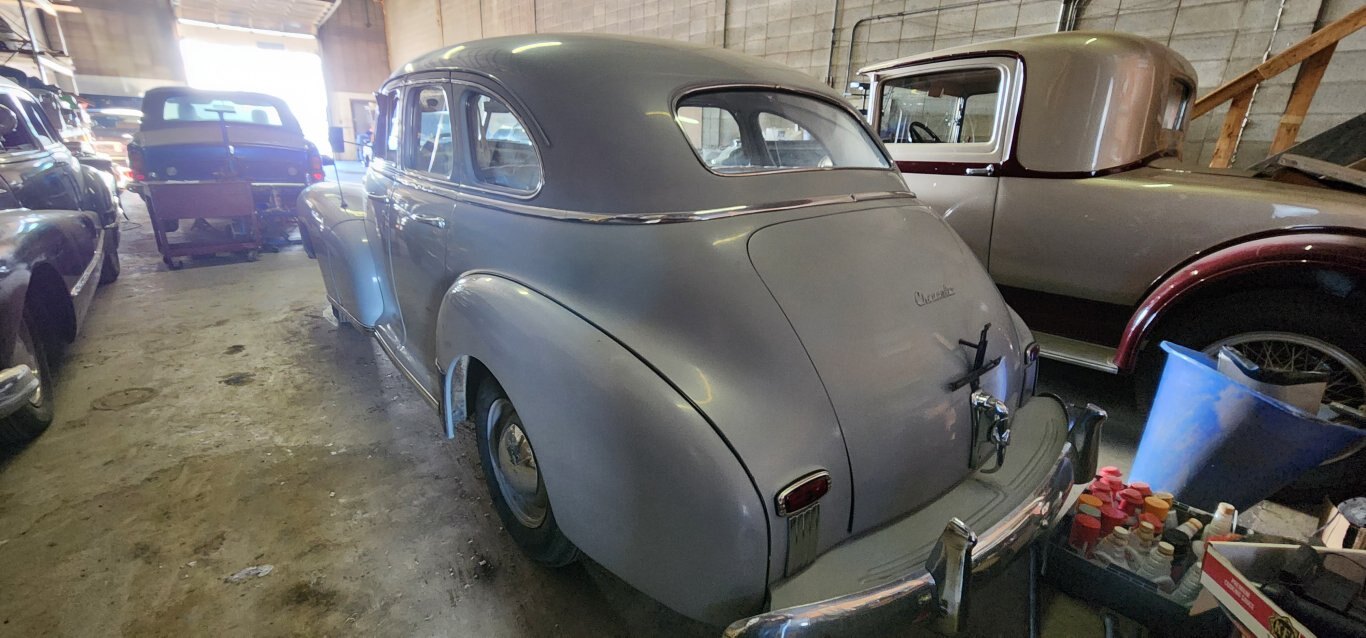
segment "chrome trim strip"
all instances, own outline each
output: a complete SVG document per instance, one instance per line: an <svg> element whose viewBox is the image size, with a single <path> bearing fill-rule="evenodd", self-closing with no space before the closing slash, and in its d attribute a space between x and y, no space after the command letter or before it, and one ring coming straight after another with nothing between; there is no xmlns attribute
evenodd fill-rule
<svg viewBox="0 0 1366 638"><path fill-rule="evenodd" d="M813 562L818 556L820 516L820 504L818 500L810 506L801 510L787 518L787 551L785 563L785 575L792 575Z"/></svg>
<svg viewBox="0 0 1366 638"><path fill-rule="evenodd" d="M894 199L915 199L915 194L908 191L884 191L824 196L752 205L743 205L705 210L636 214L615 214L560 210L488 198L459 190L450 182L439 182L439 194L461 201L480 205L519 215L582 223L644 225L701 221L835 204Z"/></svg>
<svg viewBox="0 0 1366 638"><path fill-rule="evenodd" d="M78 297L83 291L93 277L97 277L97 273L102 269L103 263L105 230L103 226L96 226L99 230L96 240L96 249L91 261L72 288L70 294L72 298Z"/></svg>
<svg viewBox="0 0 1366 638"><path fill-rule="evenodd" d="M418 390L423 399L427 401L432 408L437 410L441 409L438 401L417 379L413 373L409 370L398 356L396 352L378 332L374 332L374 337L394 365L409 382L412 386Z"/></svg>
<svg viewBox="0 0 1366 638"><path fill-rule="evenodd" d="M894 581L877 587L822 601L767 612L736 621L727 627L723 635L729 638L794 638L804 636L849 635L890 635L903 632L908 624L940 614L934 577L922 567ZM990 574L1005 568L1017 554L1036 540L1041 533L1053 525L1064 511L1073 485L1075 452L1072 443L1064 444L1052 470L1036 489L1033 496L991 528L977 535L977 543L972 554L973 574Z"/></svg>
<svg viewBox="0 0 1366 638"><path fill-rule="evenodd" d="M1115 362L1116 349L1069 338L1043 333L1035 333L1041 356L1048 359L1117 375L1119 368Z"/></svg>

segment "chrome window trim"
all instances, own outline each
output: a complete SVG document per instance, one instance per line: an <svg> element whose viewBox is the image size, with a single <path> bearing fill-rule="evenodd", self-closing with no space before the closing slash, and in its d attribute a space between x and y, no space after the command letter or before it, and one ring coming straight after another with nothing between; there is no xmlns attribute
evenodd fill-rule
<svg viewBox="0 0 1366 638"><path fill-rule="evenodd" d="M711 174L723 177L746 177L763 175L852 170L891 171L899 173L895 160L864 117L848 103L842 100L834 100L820 92L789 86L765 84L728 83L695 85L678 92L671 101L670 116L679 135L702 167ZM768 91L791 94L813 99L842 110L853 118L886 163L886 167L830 167L776 168L768 170L739 173L726 173L715 171L707 164L677 121L680 102L692 96L705 93L717 93L726 91Z"/></svg>
<svg viewBox="0 0 1366 638"><path fill-rule="evenodd" d="M835 195L702 210L649 213L601 213L555 209L492 198L467 192L464 185L405 172L394 177L385 172L386 177L397 180L404 180L405 185L459 201L483 206L512 214L562 221L602 224L643 225L702 221L739 216L836 204L893 199L915 199L915 194L908 191L882 191Z"/></svg>
<svg viewBox="0 0 1366 638"><path fill-rule="evenodd" d="M889 143L902 150L909 148L928 155L915 157L905 156L902 160L925 162L967 162L998 163L1011 156L1023 85L1025 69L1022 61L1005 55L994 55L985 57L954 58L921 65L900 68L876 75L871 86L867 120L880 142L881 136L875 132L881 128L883 95L886 82L908 77L928 75L947 72L994 69L1001 73L996 106L997 110L991 142L956 142L936 144Z"/></svg>
<svg viewBox="0 0 1366 638"><path fill-rule="evenodd" d="M546 172L545 163L540 152L540 147L535 138L533 128L527 125L529 118L522 117L517 111L520 106L514 107L513 102L488 87L475 82L454 78L449 81L455 85L463 85L458 102L464 100L471 89L486 96L501 102L508 108L509 112L521 125L531 144L540 168L540 175L535 189L527 191L506 188L481 182L469 184L460 183L466 187L492 194L501 195L522 200L529 200L540 194L546 183ZM466 154L471 156L473 152L471 131L466 131L464 143ZM462 128L468 126L464 116L462 104L461 109Z"/></svg>

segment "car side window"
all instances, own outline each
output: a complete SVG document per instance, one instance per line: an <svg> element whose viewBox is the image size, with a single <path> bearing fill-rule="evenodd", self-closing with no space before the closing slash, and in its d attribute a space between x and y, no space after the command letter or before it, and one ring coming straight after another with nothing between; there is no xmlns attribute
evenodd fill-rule
<svg viewBox="0 0 1366 638"><path fill-rule="evenodd" d="M879 118L879 135L885 143L924 143L949 144L990 143L994 140L999 115L1002 72L994 68L979 68L947 71L888 79L883 85Z"/></svg>
<svg viewBox="0 0 1366 638"><path fill-rule="evenodd" d="M389 93L389 108L388 115L385 125L385 140L383 157L391 161L397 161L400 144L402 104L400 98L400 92L396 90Z"/></svg>
<svg viewBox="0 0 1366 638"><path fill-rule="evenodd" d="M542 165L536 148L523 124L504 102L477 90L469 90L465 96L463 106L469 132L470 163L474 179L481 184L524 193L536 192L542 180Z"/></svg>
<svg viewBox="0 0 1366 638"><path fill-rule="evenodd" d="M454 156L454 141L449 107L446 90L442 85L426 85L410 89L410 118L406 129L407 159L403 164L407 168L443 177L450 177Z"/></svg>
<svg viewBox="0 0 1366 638"><path fill-rule="evenodd" d="M25 117L21 118L29 121L39 146L45 146L56 143L57 137L52 131L45 114L37 103L27 99L19 98L19 102L24 112Z"/></svg>
<svg viewBox="0 0 1366 638"><path fill-rule="evenodd" d="M0 104L12 110L17 120L15 129L6 135L0 140L3 144L3 150L10 151L33 150L37 148L35 141L23 121L26 117L25 112L10 96L0 97Z"/></svg>

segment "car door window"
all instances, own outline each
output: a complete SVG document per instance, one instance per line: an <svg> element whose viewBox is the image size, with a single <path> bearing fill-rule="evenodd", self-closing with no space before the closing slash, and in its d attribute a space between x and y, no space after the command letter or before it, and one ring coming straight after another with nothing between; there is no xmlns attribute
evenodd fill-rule
<svg viewBox="0 0 1366 638"><path fill-rule="evenodd" d="M442 177L450 177L454 155L454 144L449 105L445 88L440 85L427 85L411 89L409 94L412 98L409 125L406 129L408 159L403 165L407 168Z"/></svg>
<svg viewBox="0 0 1366 638"><path fill-rule="evenodd" d="M0 99L0 104L14 112L17 121L15 129L6 135L0 140L3 144L3 150L9 151L34 150L37 146L28 128L24 123L25 112L9 95Z"/></svg>
<svg viewBox="0 0 1366 638"><path fill-rule="evenodd" d="M947 71L889 79L882 86L879 124L879 134L885 143L914 143L959 144L988 143L995 141L1000 105L1002 74L996 67Z"/></svg>
<svg viewBox="0 0 1366 638"><path fill-rule="evenodd" d="M464 109L470 132L470 161L474 180L480 184L523 193L532 193L539 189L542 179L542 167L536 147L522 122L503 101L477 90L469 90L464 99Z"/></svg>
<svg viewBox="0 0 1366 638"><path fill-rule="evenodd" d="M393 161L398 159L400 144L401 117L402 111L399 91L389 92L388 116L385 125L385 140L383 157L388 160Z"/></svg>
<svg viewBox="0 0 1366 638"><path fill-rule="evenodd" d="M46 116L38 104L30 100L20 98L19 102L26 117L20 119L28 119L39 146L45 146L56 143L57 137L48 124Z"/></svg>

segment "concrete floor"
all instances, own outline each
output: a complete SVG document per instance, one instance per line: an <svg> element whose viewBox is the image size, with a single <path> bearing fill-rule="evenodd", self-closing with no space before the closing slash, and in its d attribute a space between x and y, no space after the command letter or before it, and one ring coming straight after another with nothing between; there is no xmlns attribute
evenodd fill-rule
<svg viewBox="0 0 1366 638"><path fill-rule="evenodd" d="M719 631L682 619L588 562L560 570L542 569L522 557L503 532L488 499L471 433L464 428L453 442L441 437L436 417L365 335L330 323L317 266L296 246L249 264L221 258L191 263L183 272L168 272L158 258L141 201L128 195L122 279L100 291L81 335L58 370L57 420L43 438L0 462L0 635L262 636L351 634L397 636L711 636ZM1123 380L1052 365L1045 369L1047 386L1112 407L1115 417L1104 461L1124 464L1142 418L1131 408ZM1100 635L1100 621L1091 608L1047 592L1046 635ZM1004 586L977 610L1007 609L977 616L980 635L1020 635L1024 589ZM270 574L235 583L224 580L246 567L272 565Z"/></svg>

